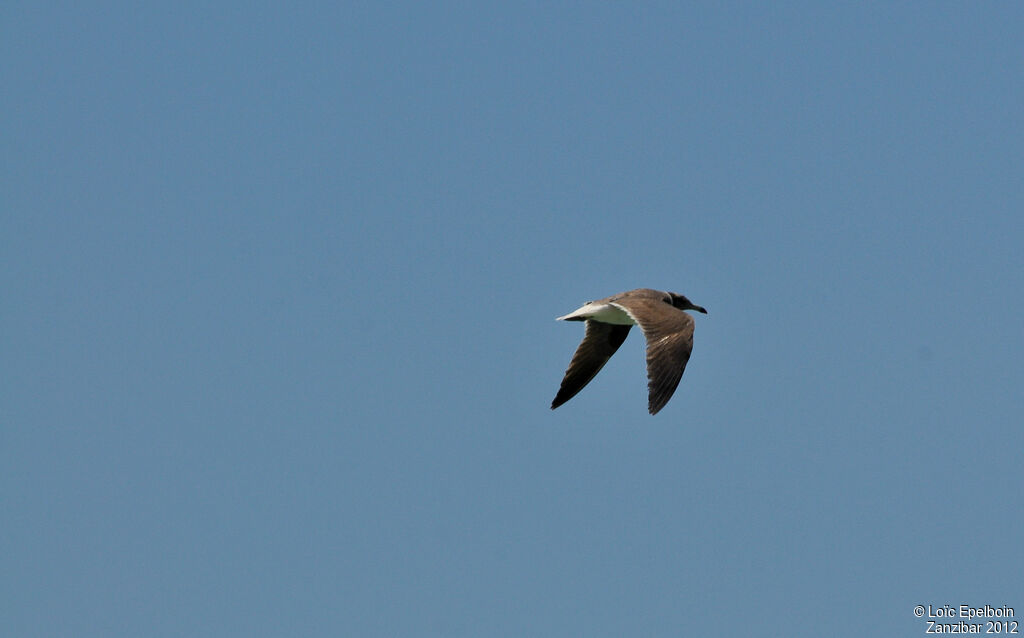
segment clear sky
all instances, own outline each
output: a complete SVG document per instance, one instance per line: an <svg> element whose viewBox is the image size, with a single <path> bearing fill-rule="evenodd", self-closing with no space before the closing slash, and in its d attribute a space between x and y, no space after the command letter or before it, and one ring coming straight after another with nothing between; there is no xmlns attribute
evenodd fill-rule
<svg viewBox="0 0 1024 638"><path fill-rule="evenodd" d="M1011 605L1024 623L1024 300L1024 4L1010 2L826 3L139 3L11 1L0 7L2 181L0 185L0 622L9 636L875 636L925 635L914 605ZM694 353L674 399L655 418L646 413L643 339L637 329L591 385L556 412L548 409L583 326L553 321L588 300L639 287L679 291L710 311L697 317Z"/></svg>

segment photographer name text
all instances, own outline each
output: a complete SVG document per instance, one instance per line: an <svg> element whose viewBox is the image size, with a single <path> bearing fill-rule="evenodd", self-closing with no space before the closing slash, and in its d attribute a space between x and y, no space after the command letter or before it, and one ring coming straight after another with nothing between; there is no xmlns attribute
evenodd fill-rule
<svg viewBox="0 0 1024 638"><path fill-rule="evenodd" d="M927 619L925 634L1019 634L1019 624L1015 619L1015 609L1007 605L1000 606L963 604L957 605L915 605L914 612L915 617Z"/></svg>

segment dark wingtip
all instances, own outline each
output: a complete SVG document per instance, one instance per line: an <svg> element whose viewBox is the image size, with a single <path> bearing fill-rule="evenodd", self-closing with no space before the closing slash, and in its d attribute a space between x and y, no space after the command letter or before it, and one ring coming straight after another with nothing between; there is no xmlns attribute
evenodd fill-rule
<svg viewBox="0 0 1024 638"><path fill-rule="evenodd" d="M652 416L657 414L664 406L668 402L660 402L653 396L649 396L648 411Z"/></svg>

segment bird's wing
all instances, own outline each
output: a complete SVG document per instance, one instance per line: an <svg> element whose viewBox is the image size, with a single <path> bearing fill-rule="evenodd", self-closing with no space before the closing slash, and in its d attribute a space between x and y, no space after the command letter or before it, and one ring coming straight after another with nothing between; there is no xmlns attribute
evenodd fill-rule
<svg viewBox="0 0 1024 638"><path fill-rule="evenodd" d="M619 298L612 302L630 315L643 330L647 343L647 362L649 401L649 412L653 415L663 408L672 396L678 385L692 351L694 327L694 320L690 315L662 301L660 297Z"/></svg>
<svg viewBox="0 0 1024 638"><path fill-rule="evenodd" d="M614 325L587 320L584 338L574 353L558 392L551 405L551 409L555 409L573 397L591 381L624 341L630 331L631 325Z"/></svg>

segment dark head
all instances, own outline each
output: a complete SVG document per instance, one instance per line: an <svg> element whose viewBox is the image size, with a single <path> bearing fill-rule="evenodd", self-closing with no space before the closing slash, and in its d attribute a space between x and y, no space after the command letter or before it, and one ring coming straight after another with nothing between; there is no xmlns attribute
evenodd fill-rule
<svg viewBox="0 0 1024 638"><path fill-rule="evenodd" d="M694 310L701 313L707 314L706 308L693 304L688 298L683 295L670 292L671 302L673 306L682 310Z"/></svg>

